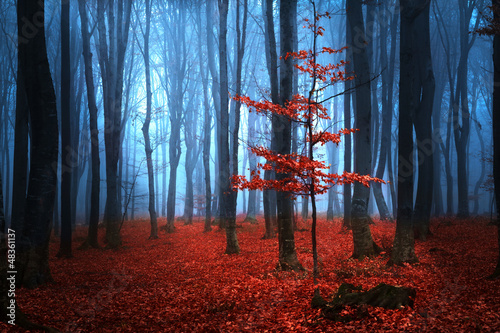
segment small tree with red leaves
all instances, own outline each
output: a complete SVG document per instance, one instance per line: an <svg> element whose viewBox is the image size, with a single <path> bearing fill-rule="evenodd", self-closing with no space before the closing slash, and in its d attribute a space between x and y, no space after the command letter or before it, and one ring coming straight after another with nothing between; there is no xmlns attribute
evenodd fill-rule
<svg viewBox="0 0 500 333"><path fill-rule="evenodd" d="M317 285L318 269L316 231L317 214L315 196L326 193L331 186L360 182L367 187L371 181L383 182L382 180L366 175L361 175L344 171L341 175L326 172L329 168L325 161L316 159L314 155L316 144L324 145L328 142L339 144L342 136L354 133L356 129L343 129L334 134L318 127L320 119L330 119L326 108L323 104L326 100L318 101L320 92L330 85L347 80L352 80L353 76L347 76L343 69L345 61L335 64L322 65L317 63L317 57L321 54L333 54L345 51L345 47L337 50L327 47L317 50L317 38L323 35L324 28L317 24L324 17L330 18L329 13L317 14L314 1L311 1L313 7L314 19L312 23L306 19L306 25L313 35L313 50L288 53L285 57L293 57L303 63L294 65L300 72L309 76L310 82L310 88L307 97L297 94L284 106L274 104L268 101L255 101L245 96L235 96L234 99L246 105L250 111L254 110L259 113L274 113L285 116L305 127L308 147L308 157L296 153L278 154L262 146L249 147L255 155L265 158L268 163L259 163L256 170L251 172L251 180L247 180L244 175L235 175L232 180L234 189L262 190L271 189L288 193L293 196L310 196L312 205L313 278L314 284ZM275 172L287 175L284 179L278 180L273 179L267 180L260 177L262 170L269 170L274 167Z"/></svg>

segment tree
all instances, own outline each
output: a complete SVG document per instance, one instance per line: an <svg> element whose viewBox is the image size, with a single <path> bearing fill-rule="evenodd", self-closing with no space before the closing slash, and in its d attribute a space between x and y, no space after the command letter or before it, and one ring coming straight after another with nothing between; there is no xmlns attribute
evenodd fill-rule
<svg viewBox="0 0 500 333"><path fill-rule="evenodd" d="M233 200L231 192L231 184L230 180L231 174L230 166L229 137L229 107L228 84L227 55L227 20L229 0L218 0L219 16L219 69L220 73L219 77L220 83L220 111L218 119L220 123L218 139L219 178L220 196L219 205L221 221L226 230L226 254L235 254L239 253L239 246L236 234L236 218L233 208Z"/></svg>
<svg viewBox="0 0 500 333"><path fill-rule="evenodd" d="M498 255L496 268L489 278L494 279L500 278L500 210L497 208L500 207L500 83L500 0L492 0L492 4L490 8L493 12L493 16L487 17L488 26L474 30L480 34L493 35L493 67L494 71L493 76L493 108L492 112L493 138L493 173L494 189L497 211L497 218L496 222L498 242Z"/></svg>
<svg viewBox="0 0 500 333"><path fill-rule="evenodd" d="M371 147L371 112L370 71L367 52L366 48L367 44L362 11L361 1L357 0L346 0L347 12L347 19L349 23L351 34L350 46L353 50L353 67L355 74L356 97L354 110L355 114L355 126L360 132L355 136L354 145L355 157L354 172L360 174L369 174L371 167L372 150ZM352 200L351 215L351 223L354 245L353 258L360 259L364 257L373 255L379 252L379 248L373 240L369 226L368 205L370 190L359 183L355 183Z"/></svg>
<svg viewBox="0 0 500 333"><path fill-rule="evenodd" d="M390 263L394 264L411 263L418 261L414 249L414 242L413 221L414 217L413 206L413 174L414 170L413 161L414 150L413 135L413 126L414 126L420 146L430 142L432 105L434 94L434 79L430 57L429 14L430 0L422 0L416 1L409 0L401 2L401 39L400 55L401 63L399 109L399 136L398 140L399 150L398 179L398 208L396 232ZM428 220L430 216L431 202L418 196L426 195L432 198L433 189L432 182L433 171L432 150L430 156L422 153L419 159L419 184L415 209L420 209L416 218L420 225L419 230L422 237L427 234ZM429 126L428 130L424 126ZM422 184L423 180L427 184Z"/></svg>
<svg viewBox="0 0 500 333"><path fill-rule="evenodd" d="M149 132L149 130L151 119L152 97L151 86L150 53L149 42L151 23L151 4L150 0L146 0L145 6L146 24L144 35L144 48L142 52L145 64L146 88L146 115L142 130L145 142L145 150L148 176L149 202L149 209L151 229L149 239L158 239L158 230L155 203L155 195L154 172L153 167L151 142Z"/></svg>
<svg viewBox="0 0 500 333"><path fill-rule="evenodd" d="M60 248L57 256L69 258L73 256L71 247L72 241L72 196L77 194L72 194L72 177L74 170L71 160L73 152L71 148L71 108L70 103L71 87L70 50L70 25L69 27L70 17L69 2L62 2L61 5L61 144L62 148L61 157L61 237Z"/></svg>
<svg viewBox="0 0 500 333"><path fill-rule="evenodd" d="M281 1L280 6L280 74L279 78L280 86L280 105L285 107L288 102L292 100L293 78L293 63L291 57L286 57L288 53L293 52L293 28L297 4L297 0ZM298 270L303 268L298 260L295 248L293 221L293 213L292 200L289 193L279 191L276 193L279 251L280 258L279 265L282 269L289 270L287 269ZM291 120L288 116L273 114L272 123L272 128L275 145L274 149L276 153L285 155L290 153L291 149ZM290 176L285 173L276 174L276 181L282 181Z"/></svg>
<svg viewBox="0 0 500 333"><path fill-rule="evenodd" d="M276 39L274 25L273 4L273 0L266 0L262 2L262 8L265 25L265 35L266 63L270 81L271 101L277 105L279 102L278 63L276 47ZM264 216L266 229L264 239L275 238L276 214L276 191L265 189L263 195ZM275 175L273 170L272 169L264 171L264 179L269 180L274 179ZM271 149L274 150L275 140L274 136L271 133Z"/></svg>
<svg viewBox="0 0 500 333"><path fill-rule="evenodd" d="M497 208L500 207L500 83L499 85L500 79L500 0L492 0L494 16L494 20L496 27L493 42L494 83L493 90L493 148L494 152L493 157L493 165L494 187L497 211L497 223L498 247L499 249L497 265L494 272L491 277L496 278L500 278L500 209Z"/></svg>
<svg viewBox="0 0 500 333"><path fill-rule="evenodd" d="M79 12L80 14L84 62L85 66L85 77L87 92L87 98L89 113L90 145L91 143L91 185L90 204L89 227L88 235L85 243L94 248L99 248L97 237L98 233L100 189L100 168L99 145L97 118L98 111L97 107L93 77L92 54L90 48L90 35L88 29L89 26L87 13L84 0L78 0Z"/></svg>
<svg viewBox="0 0 500 333"><path fill-rule="evenodd" d="M243 62L246 40L246 33L248 13L248 0L244 0L243 5L243 22L240 24L241 18L239 1L237 1L236 8L236 53L235 57L236 65L236 94L240 96L242 89L242 76ZM238 138L240 123L240 118L241 104L236 100L234 111L234 123L231 129L232 131L230 153L231 151L230 164L232 175L238 175L238 154L239 138ZM237 191L232 191L232 213L236 218L237 200Z"/></svg>
<svg viewBox="0 0 500 333"><path fill-rule="evenodd" d="M212 193L211 184L210 161L211 121L210 106L208 91L208 70L206 71L203 61L202 32L201 6L196 6L196 20L199 24L198 39L198 49L199 47L198 57L200 76L202 80L203 92L204 119L203 128L203 138L202 157L205 186L205 213L204 232L208 232L212 230L211 225L212 212L211 209ZM206 4L208 9L209 4Z"/></svg>
<svg viewBox="0 0 500 333"><path fill-rule="evenodd" d="M413 34L406 37L412 40L412 73L416 78L411 94L410 114L413 118L413 120L417 142L418 168L418 176L417 193L413 216L414 222L417 232L417 236L424 240L426 239L429 232L430 217L432 205L433 193L434 172L433 168L434 148L432 125L432 116L435 88L435 80L433 72L431 55L429 17L430 0L424 1L417 1L412 18L413 22L411 21Z"/></svg>
<svg viewBox="0 0 500 333"><path fill-rule="evenodd" d="M316 51L316 40L318 36L323 35L324 28L316 24L324 16L330 17L328 13L316 15L315 3L312 1L314 16L313 23L309 23L308 28L313 32L313 49L309 51L289 52L282 56L282 60L288 61L293 58L304 61L301 65L294 65L301 72L309 75L310 81L310 87L307 97L296 94L292 99L282 104L275 104L269 101L257 102L245 96L238 96L234 98L260 113L270 113L287 118L305 127L306 131L305 135L308 148L307 156L293 152L286 153L275 152L262 146L250 147L251 151L258 156L263 157L268 161L264 164L258 163L256 172L252 171L252 177L249 182L245 176L233 176L233 188L255 190L273 189L278 191L278 197L282 194L288 195L286 199L291 200L293 196L299 195L311 198L312 208L312 237L314 269L313 268L314 283L317 283L318 269L316 239L316 224L317 220L316 195L325 194L332 186L358 182L367 187L370 181L382 181L366 175L345 172L341 175L329 173L324 171L330 169L326 162L317 160L314 154L314 146L318 144L324 145L329 142L339 145L341 135L353 133L357 130L345 129L341 130L337 133L331 133L323 129L318 129L319 119L331 120L327 113L327 108L317 101L319 93L327 86L346 80L344 71L340 69L345 63L321 65L316 62L318 55L324 53L332 54L341 52L345 49L335 50L324 46L321 51ZM290 252L282 253L283 249L280 245L279 265L284 269L301 269L295 256L296 262L290 262ZM261 170L267 170L274 167L276 174L276 180L260 179ZM279 230L283 230L283 225Z"/></svg>
<svg viewBox="0 0 500 333"><path fill-rule="evenodd" d="M118 1L110 0L105 7L104 1L98 1L97 12L97 22L99 51L98 53L103 85L104 127L106 166L106 205L105 210L106 238L108 247L113 248L119 247L122 242L120 232L121 218L121 204L119 200L118 173L118 163L121 149L122 109L123 82L125 53L127 48L132 4L132 0ZM111 35L106 35L107 29ZM108 38L110 41L108 46Z"/></svg>
<svg viewBox="0 0 500 333"><path fill-rule="evenodd" d="M165 11L164 28L164 39L163 60L167 69L164 87L167 93L170 124L169 153L169 164L170 168L167 203L167 223L165 226L166 231L170 233L174 232L177 180L177 171L182 151L180 134L184 108L183 104L185 91L184 86L184 81L187 70L187 53L185 36L186 26L186 10L184 1L173 1L167 4Z"/></svg>
<svg viewBox="0 0 500 333"><path fill-rule="evenodd" d="M18 21L18 31L23 31L26 21L37 28L31 37L21 36L18 40L19 68L22 72L21 79L26 92L31 126L31 137L30 166L28 188L25 204L25 218L18 234L19 253L18 284L29 288L33 288L46 283L52 280L48 263L48 249L55 197L58 150L58 133L56 99L47 56L44 21L44 1L35 2L20 0L17 7Z"/></svg>

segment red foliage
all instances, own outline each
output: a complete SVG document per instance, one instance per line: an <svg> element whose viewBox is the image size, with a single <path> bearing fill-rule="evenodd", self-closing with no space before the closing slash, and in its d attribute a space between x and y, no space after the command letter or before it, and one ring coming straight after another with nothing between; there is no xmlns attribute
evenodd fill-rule
<svg viewBox="0 0 500 333"><path fill-rule="evenodd" d="M341 70L345 64L344 60L337 64L322 65L317 63L317 55L324 53L332 54L343 52L347 47L338 50L327 47L323 47L320 51L316 51L316 38L323 35L324 28L316 24L323 17L330 17L329 13L317 14L313 3L315 18L314 22L307 25L314 37L314 46L312 50L286 53L285 59L291 57L298 60L303 60L303 65L293 64L302 73L308 73L311 80L311 89L308 97L298 94L294 95L292 100L286 102L284 106L267 101L255 101L246 96L236 95L233 99L247 106L250 111L254 110L260 113L271 113L288 117L293 121L306 126L306 139L308 143L309 155L305 156L295 153L287 154L278 154L263 146L249 147L253 154L266 159L267 163L258 163L257 169L269 170L274 169L276 173L285 174L286 176L277 180L265 180L260 177L260 172L252 172L250 181L243 175L232 175L233 190L260 190L271 189L290 193L294 195L312 196L323 194L332 186L359 182L368 187L370 182L374 181L384 183L385 181L366 175L361 175L344 171L341 175L324 172L330 168L324 161L319 161L314 158L313 152L314 146L318 143L322 145L328 142L339 144L341 140L341 135L349 135L357 131L353 129L343 129L334 134L324 130L316 130L316 123L320 119L330 120L328 109L316 100L316 92L323 90L326 86L342 81L353 79L345 76L345 71ZM324 83L324 87L317 87L317 81ZM315 216L313 211L313 226ZM310 22L306 18L304 22ZM313 230L313 238L316 237Z"/></svg>
<svg viewBox="0 0 500 333"><path fill-rule="evenodd" d="M343 324L317 318L318 311L311 309L310 302L313 295L311 245L308 233L297 233L296 240L299 259L308 271L300 273L275 271L277 239L261 240L264 229L262 220L258 225L245 224L237 230L242 252L239 256L224 255L225 237L223 232L203 233L203 222L189 226L177 225L178 231L148 242L149 226L148 221L126 222L123 227L124 247L117 251L75 250L73 259L57 259L58 242L50 243L50 265L56 283L34 290L18 289L16 302L32 321L55 327L64 332L357 332L493 332L500 327L500 280L490 281L483 279L496 263L496 236L487 220L455 221L450 226L436 220L430 225L435 236L425 243L416 242L416 251L421 263L411 266L385 268L388 257L382 256L360 261L349 259L353 246L350 234L342 232L340 222L330 223L321 218L318 223L321 288L323 297L331 295L343 281L371 288L381 282L417 288L415 307L401 310L387 310L369 307L369 315L363 319ZM377 221L371 228L376 242L390 248L396 225ZM24 330L0 323L1 332L20 332ZM77 228L74 241L81 242L86 234L85 228Z"/></svg>

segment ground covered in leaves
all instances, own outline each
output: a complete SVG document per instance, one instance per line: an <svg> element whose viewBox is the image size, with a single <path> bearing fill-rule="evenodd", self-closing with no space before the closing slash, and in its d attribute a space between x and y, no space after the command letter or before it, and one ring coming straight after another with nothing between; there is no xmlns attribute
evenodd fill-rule
<svg viewBox="0 0 500 333"><path fill-rule="evenodd" d="M158 240L149 240L149 223L145 220L125 223L122 231L124 246L119 250L75 250L73 259L56 259L58 241L51 242L51 270L56 283L34 290L18 289L17 302L32 321L54 327L64 332L353 332L494 332L500 329L500 281L491 281L484 279L495 267L497 251L496 228L483 219L445 222L440 220L433 221L431 228L434 235L426 242L416 242L416 251L420 261L417 265L385 268L396 227L393 223L377 222L371 228L376 242L387 250L381 256L361 261L351 260L352 240L350 233L342 231L340 221L328 222L323 219L318 224L318 249L321 269L320 278L321 295L327 299L344 282L360 285L366 290L382 282L416 288L415 307L396 310L368 307L365 318L345 323L333 322L318 316L319 312L310 306L313 293L311 237L308 231L296 232L296 243L299 259L308 270L298 273L276 271L278 239L261 240L264 230L262 219L257 225L239 222L238 237L241 255L225 255L225 233L217 230L204 234L202 222L187 226L177 223L177 232L173 234L162 233ZM75 232L75 244L83 242L86 230L82 227ZM23 331L1 323L0 331ZM310 229L307 224L300 224L299 228Z"/></svg>

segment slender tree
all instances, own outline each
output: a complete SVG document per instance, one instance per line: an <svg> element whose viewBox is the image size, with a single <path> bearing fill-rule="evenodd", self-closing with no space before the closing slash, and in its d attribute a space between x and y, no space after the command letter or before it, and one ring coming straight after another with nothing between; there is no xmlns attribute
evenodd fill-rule
<svg viewBox="0 0 500 333"><path fill-rule="evenodd" d="M85 77L87 92L87 100L89 112L89 125L90 133L91 155L91 184L90 204L89 227L88 236L86 242L89 246L96 248L99 247L97 238L98 232L99 213L100 179L99 134L97 121L98 113L96 98L95 93L93 68L92 63L92 55L90 47L90 38L88 18L84 0L78 0L79 12L80 14L84 62L85 64Z"/></svg>
<svg viewBox="0 0 500 333"><path fill-rule="evenodd" d="M226 230L226 254L235 254L239 253L239 246L236 234L236 217L234 213L230 179L231 173L229 162L230 162L229 141L229 113L228 77L227 54L227 18L228 14L229 0L218 0L219 16L219 44L220 98L220 111L218 119L220 123L218 139L219 177L219 183L221 196L219 205L221 220Z"/></svg>
<svg viewBox="0 0 500 333"><path fill-rule="evenodd" d="M68 1L61 2L61 143L62 149L61 156L61 188L60 192L61 198L61 237L60 248L57 256L70 258L72 255L71 249L72 241L72 198L74 194L72 192L72 176L74 171L72 157L73 153L71 143L71 112L70 99L72 80L71 80L70 57L70 10Z"/></svg>
<svg viewBox="0 0 500 333"><path fill-rule="evenodd" d="M97 23L99 47L98 55L103 85L104 125L104 130L106 165L106 203L105 210L106 238L108 247L113 248L119 247L122 243L120 232L121 217L121 205L119 200L118 173L118 164L121 148L120 140L121 136L123 82L125 54L128 42L128 36L131 16L132 0L117 1L111 0L105 4L102 0L97 2Z"/></svg>
<svg viewBox="0 0 500 333"><path fill-rule="evenodd" d="M202 157L204 174L205 188L205 215L204 232L208 232L212 230L211 225L211 209L212 193L211 184L210 161L211 122L210 105L208 93L208 71L206 71L203 59L202 31L201 6L196 6L196 17L199 25L198 38L198 58L200 74L202 80L203 92L204 119L203 128L203 148ZM206 4L207 8L210 5Z"/></svg>
<svg viewBox="0 0 500 333"><path fill-rule="evenodd" d="M142 130L145 142L145 150L148 176L149 202L148 211L149 209L151 229L149 239L158 239L158 232L156 211L155 202L155 192L154 173L152 157L153 148L152 150L149 131L151 119L152 100L151 81L150 58L150 49L149 44L151 25L151 0L146 0L145 5L146 25L144 35L144 47L142 52L145 64L146 90L146 115Z"/></svg>
<svg viewBox="0 0 500 333"><path fill-rule="evenodd" d="M431 126L432 103L434 96L434 78L430 58L429 23L429 14L430 0L403 0L401 4L401 39L400 56L401 62L399 111L399 135L398 139L399 153L398 176L398 208L396 234L390 260L391 264L413 263L417 261L414 249L413 214L414 160L413 124L417 133L417 139L428 140L426 136L431 134L431 130L426 131L422 126ZM431 177L426 179L430 184L426 184L424 193L432 197L432 180L433 172L431 155L430 160L420 161L423 167L419 169L419 174L426 173L421 177ZM419 209L424 209L430 214L430 202L425 202L421 200ZM422 185L419 183L420 192L422 196ZM420 227L422 237L426 235ZM425 220L419 223L425 224Z"/></svg>

